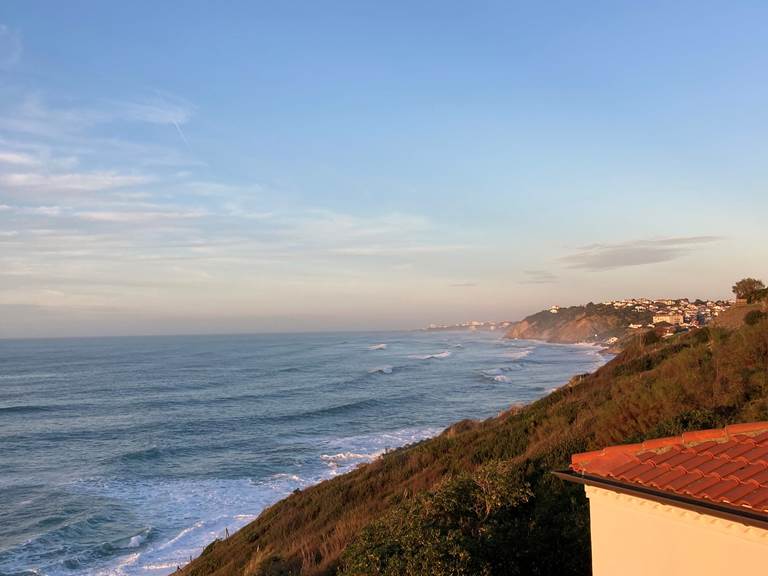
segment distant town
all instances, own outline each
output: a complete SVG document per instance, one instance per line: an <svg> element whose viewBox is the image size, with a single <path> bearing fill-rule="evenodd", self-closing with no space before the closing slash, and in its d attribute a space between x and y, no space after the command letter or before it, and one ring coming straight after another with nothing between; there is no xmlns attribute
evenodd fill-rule
<svg viewBox="0 0 768 576"><path fill-rule="evenodd" d="M644 328L664 328L668 334L706 325L736 302L729 300L714 300L664 299L632 298L631 299L615 300L587 305L586 310L590 306L613 309L629 319L625 327L630 330L638 330ZM509 329L516 322L510 321L487 321L471 320L454 324L431 324L424 330L431 331L468 330L473 331L493 331ZM552 314L559 314L564 308L554 304L547 310Z"/></svg>
<svg viewBox="0 0 768 576"><path fill-rule="evenodd" d="M666 324L686 328L703 326L710 322L721 313L733 305L733 301L718 300L714 301L710 300L706 301L700 300L691 301L687 298L679 299L668 299L654 300L642 298L640 299L628 299L603 302L605 306L611 306L616 309L628 309L638 312L646 312L651 314L651 322L646 324L628 324L629 328L639 329L645 327L655 327L661 324ZM548 310L552 313L558 313L560 307L553 306Z"/></svg>
<svg viewBox="0 0 768 576"><path fill-rule="evenodd" d="M474 320L455 324L431 324L424 330L431 331L454 331L459 330L482 331L487 331L506 330L514 323L511 321L478 321Z"/></svg>

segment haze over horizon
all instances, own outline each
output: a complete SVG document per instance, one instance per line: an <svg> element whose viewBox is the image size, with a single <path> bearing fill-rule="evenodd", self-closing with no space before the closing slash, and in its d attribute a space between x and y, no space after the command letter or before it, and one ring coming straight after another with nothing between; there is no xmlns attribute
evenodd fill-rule
<svg viewBox="0 0 768 576"><path fill-rule="evenodd" d="M765 3L678 2L549 4L486 2L359 3L185 3L183 12L169 3L25 2L7 1L0 12L0 337L111 335L415 328L433 322L516 319L552 304L568 305L630 296L728 298L732 282L741 276L765 276L768 163L766 159L768 42L763 29L768 10Z"/></svg>

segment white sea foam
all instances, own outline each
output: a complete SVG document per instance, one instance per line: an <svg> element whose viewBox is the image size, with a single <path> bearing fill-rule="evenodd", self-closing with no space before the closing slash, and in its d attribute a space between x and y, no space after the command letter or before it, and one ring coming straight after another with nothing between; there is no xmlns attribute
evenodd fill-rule
<svg viewBox="0 0 768 576"><path fill-rule="evenodd" d="M503 368L497 368L486 370L481 371L482 376L490 380L497 382L504 383L508 383L512 381L510 377L504 374L509 369Z"/></svg>
<svg viewBox="0 0 768 576"><path fill-rule="evenodd" d="M438 359L442 359L451 356L452 352L448 351L443 351L435 354L415 355L409 356L409 358L421 360Z"/></svg>
<svg viewBox="0 0 768 576"><path fill-rule="evenodd" d="M146 542L149 535L151 529L148 528L136 535L130 538L128 545L128 547L133 548L139 548L142 544Z"/></svg>
<svg viewBox="0 0 768 576"><path fill-rule="evenodd" d="M372 351L379 350L384 350L387 348L387 344L383 343L378 343L380 344L371 345L368 349Z"/></svg>
<svg viewBox="0 0 768 576"><path fill-rule="evenodd" d="M503 353L503 357L511 358L516 360L520 360L526 358L532 353L533 349L531 348L527 348L525 349L513 350Z"/></svg>
<svg viewBox="0 0 768 576"><path fill-rule="evenodd" d="M188 519L188 526L165 537L148 540L149 528L131 538L132 552L115 559L107 568L86 572L100 576L164 576L198 556L204 547L216 538L223 538L255 519L263 509L289 494L297 488L304 488L350 470L363 463L374 461L391 449L436 435L441 430L431 427L395 430L376 434L322 440L323 447L331 449L321 453L319 460L325 464L306 477L287 472L275 474L263 480L238 479L119 482L115 480L85 479L72 484L73 489L96 494L128 503L131 508L149 510L153 516L165 519L178 526Z"/></svg>
<svg viewBox="0 0 768 576"><path fill-rule="evenodd" d="M354 466L365 463L371 462L377 459L385 453L384 449L379 451L368 453L345 452L332 455L322 454L321 458L326 464L333 475L347 471L350 466Z"/></svg>

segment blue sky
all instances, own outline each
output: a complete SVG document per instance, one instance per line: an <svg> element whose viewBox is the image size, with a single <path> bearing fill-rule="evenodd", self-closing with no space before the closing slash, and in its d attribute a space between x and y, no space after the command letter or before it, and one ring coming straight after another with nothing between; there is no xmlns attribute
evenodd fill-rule
<svg viewBox="0 0 768 576"><path fill-rule="evenodd" d="M10 0L0 11L0 336L12 336L394 328L474 318L512 320L544 306L630 296L725 297L737 276L765 275L767 198L768 44L763 28L768 6L760 2L527 2L225 2L50 2Z"/></svg>

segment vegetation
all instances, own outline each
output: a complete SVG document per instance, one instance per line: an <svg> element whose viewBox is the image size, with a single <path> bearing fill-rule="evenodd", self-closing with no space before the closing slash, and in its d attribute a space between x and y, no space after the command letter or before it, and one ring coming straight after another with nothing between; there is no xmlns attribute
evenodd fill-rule
<svg viewBox="0 0 768 576"><path fill-rule="evenodd" d="M757 290L750 295L748 299L748 303L756 303L768 301L768 288L762 288L764 289Z"/></svg>
<svg viewBox="0 0 768 576"><path fill-rule="evenodd" d="M737 422L768 419L768 319L761 318L736 330L705 328L667 339L636 338L622 353L593 374L578 377L545 398L483 422L462 421L437 437L390 453L354 471L295 494L264 511L259 518L228 539L214 543L182 572L188 575L322 575L357 576L513 574L538 575L585 575L590 573L588 505L581 487L560 481L549 472L567 467L572 453Z"/></svg>
<svg viewBox="0 0 768 576"><path fill-rule="evenodd" d="M744 299L751 303L754 297L758 295L760 292L765 290L765 284L760 280L752 278L743 278L733 285L732 290L738 299Z"/></svg>
<svg viewBox="0 0 768 576"><path fill-rule="evenodd" d="M600 303L590 303L583 306L574 306L558 309L557 314L545 310L529 316L513 325L508 332L508 337L517 338L541 339L553 342L603 341L613 337L622 338L629 332L627 327L631 324L644 326L651 323L653 315L649 310L637 310L633 307L617 308L611 305Z"/></svg>
<svg viewBox="0 0 768 576"><path fill-rule="evenodd" d="M760 322L766 317L766 313L759 310L752 310L746 314L744 318L744 322L748 325L753 326Z"/></svg>

